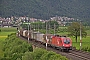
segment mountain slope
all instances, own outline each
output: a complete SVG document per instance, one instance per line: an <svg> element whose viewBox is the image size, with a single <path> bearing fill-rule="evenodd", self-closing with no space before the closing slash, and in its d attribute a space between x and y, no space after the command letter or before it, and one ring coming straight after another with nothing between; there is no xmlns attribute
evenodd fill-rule
<svg viewBox="0 0 90 60"><path fill-rule="evenodd" d="M90 17L90 3L89 5L90 0L8 0L10 1L6 0L1 0L0 3L0 16L4 17L17 16L28 16L38 18L44 19L48 19L49 17L58 15L59 16L65 16L78 18L89 19Z"/></svg>

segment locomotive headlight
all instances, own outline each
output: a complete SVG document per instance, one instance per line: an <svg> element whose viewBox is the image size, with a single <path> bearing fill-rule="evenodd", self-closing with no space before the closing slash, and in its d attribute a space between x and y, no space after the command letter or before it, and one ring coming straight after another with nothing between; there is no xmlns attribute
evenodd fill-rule
<svg viewBox="0 0 90 60"><path fill-rule="evenodd" d="M64 47L64 44L63 45Z"/></svg>
<svg viewBox="0 0 90 60"><path fill-rule="evenodd" d="M69 45L72 46L72 44Z"/></svg>

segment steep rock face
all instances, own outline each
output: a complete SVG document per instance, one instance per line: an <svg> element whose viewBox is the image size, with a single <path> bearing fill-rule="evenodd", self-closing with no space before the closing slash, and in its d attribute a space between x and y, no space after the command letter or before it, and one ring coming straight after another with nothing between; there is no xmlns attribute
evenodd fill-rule
<svg viewBox="0 0 90 60"><path fill-rule="evenodd" d="M1 0L0 3L0 16L4 17L17 16L28 16L38 18L44 19L48 19L49 17L57 15L60 16L65 16L78 18L82 18L89 19L90 17L90 3L89 5L90 0L8 0L10 1L6 0Z"/></svg>

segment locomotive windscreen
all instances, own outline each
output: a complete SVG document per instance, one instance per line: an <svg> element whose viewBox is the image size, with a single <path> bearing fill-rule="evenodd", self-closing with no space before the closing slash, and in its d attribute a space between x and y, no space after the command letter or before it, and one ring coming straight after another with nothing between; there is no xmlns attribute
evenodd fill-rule
<svg viewBox="0 0 90 60"><path fill-rule="evenodd" d="M65 44L69 44L70 42L70 40L69 39L65 39L64 42Z"/></svg>

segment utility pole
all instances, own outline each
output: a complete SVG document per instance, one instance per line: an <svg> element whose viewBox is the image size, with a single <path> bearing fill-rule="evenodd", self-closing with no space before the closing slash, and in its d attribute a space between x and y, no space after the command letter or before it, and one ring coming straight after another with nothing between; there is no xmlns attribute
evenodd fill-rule
<svg viewBox="0 0 90 60"><path fill-rule="evenodd" d="M27 17L28 23L28 44L29 42L29 29L30 25L29 20Z"/></svg>
<svg viewBox="0 0 90 60"><path fill-rule="evenodd" d="M49 24L49 34L50 32L50 22Z"/></svg>
<svg viewBox="0 0 90 60"><path fill-rule="evenodd" d="M39 22L38 24L38 33L39 31Z"/></svg>
<svg viewBox="0 0 90 60"><path fill-rule="evenodd" d="M42 30L44 29L43 26L44 27L42 22Z"/></svg>
<svg viewBox="0 0 90 60"><path fill-rule="evenodd" d="M50 26L51 22L51 20L50 18L49 25L49 29L48 33L50 34L51 24Z"/></svg>
<svg viewBox="0 0 90 60"><path fill-rule="evenodd" d="M47 21L46 23L46 51L47 49Z"/></svg>
<svg viewBox="0 0 90 60"><path fill-rule="evenodd" d="M0 21L1 23L1 27L2 29L2 25L3 21Z"/></svg>
<svg viewBox="0 0 90 60"><path fill-rule="evenodd" d="M29 22L30 28L30 32L32 30L32 28L31 30L32 26Z"/></svg>
<svg viewBox="0 0 90 60"><path fill-rule="evenodd" d="M54 25L54 34L55 36L55 31L56 27L55 26L55 22Z"/></svg>
<svg viewBox="0 0 90 60"><path fill-rule="evenodd" d="M35 30L35 24L33 25L34 27L34 32Z"/></svg>
<svg viewBox="0 0 90 60"><path fill-rule="evenodd" d="M19 35L20 37L20 24L18 24L18 29Z"/></svg>
<svg viewBox="0 0 90 60"><path fill-rule="evenodd" d="M56 27L55 23L54 22L54 34L55 36L55 31ZM58 18L56 14L56 19L53 21L55 22L55 20L56 20L57 22Z"/></svg>
<svg viewBox="0 0 90 60"><path fill-rule="evenodd" d="M81 32L82 34L81 30L82 32L81 27L81 20L80 22L80 51L82 48L82 37Z"/></svg>

